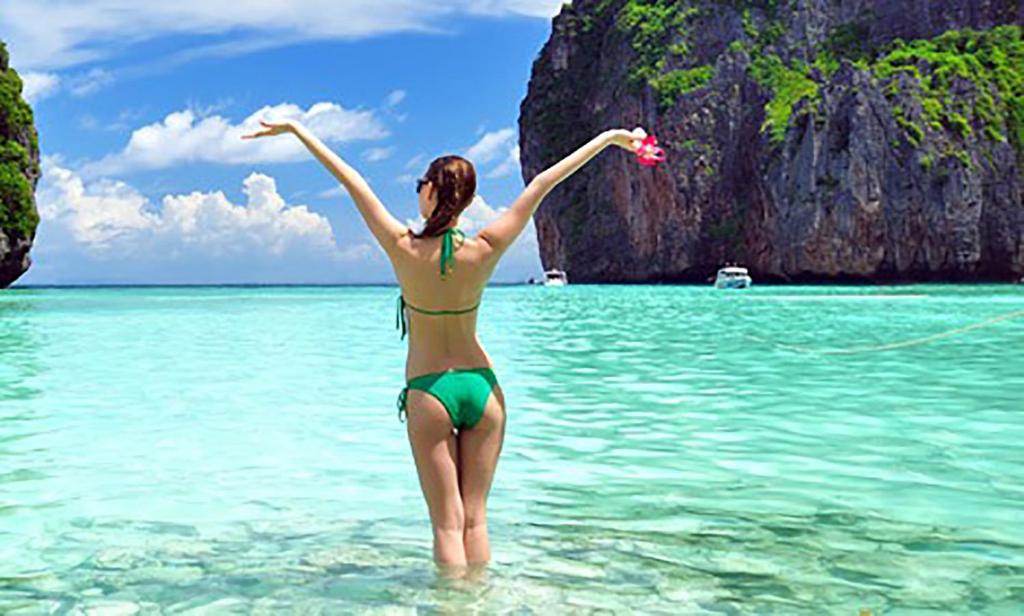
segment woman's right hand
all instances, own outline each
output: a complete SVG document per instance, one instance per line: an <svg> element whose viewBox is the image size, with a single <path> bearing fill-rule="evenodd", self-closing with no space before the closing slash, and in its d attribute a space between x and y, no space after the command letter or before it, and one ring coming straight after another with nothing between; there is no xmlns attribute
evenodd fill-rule
<svg viewBox="0 0 1024 616"><path fill-rule="evenodd" d="M639 149L647 135L646 131L642 127L638 127L631 131L623 129L617 129L609 131L612 144L634 153Z"/></svg>
<svg viewBox="0 0 1024 616"><path fill-rule="evenodd" d="M260 120L263 129L242 136L242 139L252 139L271 136L275 136L296 131L297 123L292 120L287 120L280 122L271 122Z"/></svg>

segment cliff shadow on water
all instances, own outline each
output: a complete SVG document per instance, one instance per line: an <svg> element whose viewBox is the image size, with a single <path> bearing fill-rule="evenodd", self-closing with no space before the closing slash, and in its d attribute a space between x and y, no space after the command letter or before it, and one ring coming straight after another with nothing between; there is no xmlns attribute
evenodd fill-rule
<svg viewBox="0 0 1024 616"><path fill-rule="evenodd" d="M748 265L757 279L789 282L988 281L1019 279L1024 272L1024 43L1021 36L1022 8L1016 0L942 0L927 2L864 0L578 0L563 7L535 64L519 121L524 180L528 180L603 129L643 125L665 145L670 159L655 169L640 168L627 156L605 153L552 193L535 217L544 267L564 269L577 282L702 282L727 260Z"/></svg>

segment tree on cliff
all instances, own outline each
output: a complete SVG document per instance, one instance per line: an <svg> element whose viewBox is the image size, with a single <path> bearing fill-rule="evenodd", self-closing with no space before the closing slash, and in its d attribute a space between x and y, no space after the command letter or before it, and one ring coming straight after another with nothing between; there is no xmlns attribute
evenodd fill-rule
<svg viewBox="0 0 1024 616"><path fill-rule="evenodd" d="M34 199L34 190L40 176L38 139L31 108L22 97L22 82L17 72L9 66L9 56L4 44L0 41L0 288L8 286L25 272L31 263L29 253L39 221Z"/></svg>

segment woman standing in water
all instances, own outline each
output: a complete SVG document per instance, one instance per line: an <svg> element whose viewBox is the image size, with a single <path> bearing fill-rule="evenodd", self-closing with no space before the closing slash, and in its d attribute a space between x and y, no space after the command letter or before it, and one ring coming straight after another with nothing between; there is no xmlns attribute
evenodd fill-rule
<svg viewBox="0 0 1024 616"><path fill-rule="evenodd" d="M420 212L427 221L422 233L415 233L396 219L379 200L363 177L305 128L294 121L262 122L263 129L242 138L248 139L290 134L296 136L348 191L373 235L388 255L401 288L398 319L404 337L408 328L409 345L406 366L407 385L399 397L399 413L408 416L407 432L433 529L435 561L445 566L484 563L491 559L486 518L486 501L503 442L506 410L503 394L492 370L492 363L476 335L477 312L484 288L502 255L523 230L542 201L551 190L611 144L636 153L646 135L642 130L608 130L535 177L502 216L470 239L457 229L460 214L471 204L476 192L476 175L472 163L458 156L444 156L433 161L416 185Z"/></svg>

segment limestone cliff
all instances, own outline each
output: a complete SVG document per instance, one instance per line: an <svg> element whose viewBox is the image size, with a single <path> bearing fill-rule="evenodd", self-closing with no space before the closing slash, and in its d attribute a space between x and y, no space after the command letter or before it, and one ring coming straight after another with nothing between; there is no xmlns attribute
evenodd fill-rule
<svg viewBox="0 0 1024 616"><path fill-rule="evenodd" d="M9 58L5 46L0 41L0 288L6 288L26 271L31 263L29 253L39 220L34 201L34 191L40 175L38 141L31 108L22 98L22 81L16 72L9 67Z"/></svg>
<svg viewBox="0 0 1024 616"><path fill-rule="evenodd" d="M1020 24L1024 11L1020 0L576 0L554 19L552 35L534 64L528 94L521 107L520 134L524 179L528 180L604 128L643 125L658 136L670 160L652 171L619 151L605 153L552 193L535 217L544 266L566 269L574 282L704 281L726 260L747 264L759 280L993 280L1019 278L1024 271L1024 48Z"/></svg>

